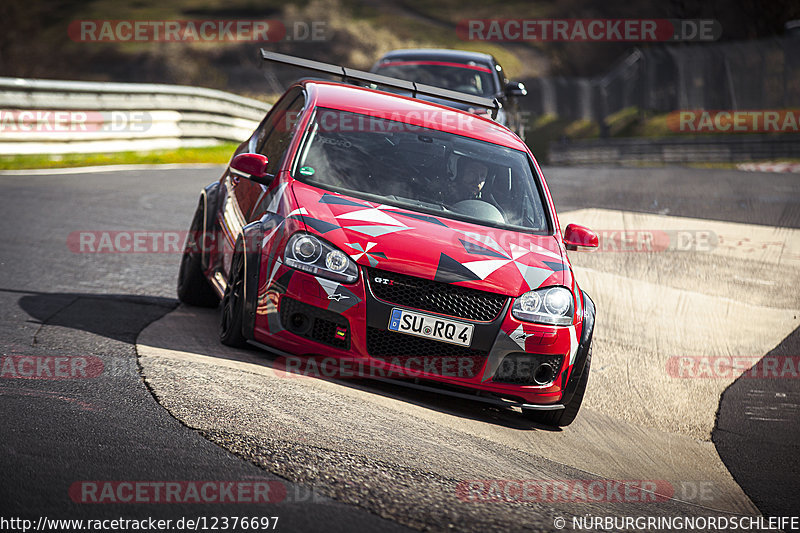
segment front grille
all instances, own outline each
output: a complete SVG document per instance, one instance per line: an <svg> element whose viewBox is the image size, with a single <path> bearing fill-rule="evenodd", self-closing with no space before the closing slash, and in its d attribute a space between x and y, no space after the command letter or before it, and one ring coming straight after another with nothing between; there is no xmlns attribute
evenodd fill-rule
<svg viewBox="0 0 800 533"><path fill-rule="evenodd" d="M497 318L506 303L507 297L497 294L390 272L376 269L368 269L369 285L375 297L388 303L475 321L489 322ZM374 282L377 277L390 283Z"/></svg>
<svg viewBox="0 0 800 533"><path fill-rule="evenodd" d="M339 314L283 296L280 301L280 314L282 326L288 331L309 339L342 349L349 349L350 343L350 331L348 319ZM337 330L344 330L344 337L336 336ZM304 323L299 320L297 316L306 318L308 322Z"/></svg>
<svg viewBox="0 0 800 533"><path fill-rule="evenodd" d="M470 378L478 374L483 368L487 355L481 351L460 346L381 329L372 327L367 327L367 349L371 357L384 360L392 364L398 364L412 371L424 371L436 374Z"/></svg>
<svg viewBox="0 0 800 533"><path fill-rule="evenodd" d="M540 355L519 352L506 355L492 378L492 382L522 385L541 385L544 383L536 383L534 376L538 368L542 365L550 365L552 369L553 378L545 381L545 383L550 383L558 378L562 362L563 355Z"/></svg>

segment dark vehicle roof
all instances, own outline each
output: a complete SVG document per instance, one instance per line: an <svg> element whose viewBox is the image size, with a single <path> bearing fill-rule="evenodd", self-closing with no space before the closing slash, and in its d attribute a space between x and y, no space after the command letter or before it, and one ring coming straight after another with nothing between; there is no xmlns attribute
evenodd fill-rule
<svg viewBox="0 0 800 533"><path fill-rule="evenodd" d="M387 60L435 60L463 63L473 62L494 65L496 62L492 56L482 53L456 50L440 49L407 49L388 52L379 59L378 63Z"/></svg>

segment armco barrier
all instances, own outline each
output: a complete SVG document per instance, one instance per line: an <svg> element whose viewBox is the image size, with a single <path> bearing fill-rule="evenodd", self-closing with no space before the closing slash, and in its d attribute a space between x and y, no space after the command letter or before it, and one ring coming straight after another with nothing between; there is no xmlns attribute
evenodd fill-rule
<svg viewBox="0 0 800 533"><path fill-rule="evenodd" d="M207 146L226 141L240 142L248 137L271 106L265 103L216 90L175 85L89 82L7 78L0 77L0 154L53 154L165 149L195 146ZM47 122L54 119L47 112L72 112L70 116L89 117L80 127L48 127ZM24 111L25 120L15 120Z"/></svg>
<svg viewBox="0 0 800 533"><path fill-rule="evenodd" d="M725 137L718 136L689 139L683 138L661 138L617 139L557 142L549 143L549 164L555 165L584 164L621 164L643 162L675 163L736 162L793 158L800 158L800 134L785 134L783 135L732 135Z"/></svg>

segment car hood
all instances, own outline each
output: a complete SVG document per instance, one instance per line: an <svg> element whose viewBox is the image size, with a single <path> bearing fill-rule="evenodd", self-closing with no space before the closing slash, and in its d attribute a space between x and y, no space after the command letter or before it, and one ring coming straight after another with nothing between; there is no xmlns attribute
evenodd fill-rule
<svg viewBox="0 0 800 533"><path fill-rule="evenodd" d="M360 265L441 282L451 283L516 297L529 290L552 285L572 286L572 274L561 244L556 237L535 235L478 225L384 204L380 204L324 190L294 180L292 190L296 205L291 216L302 218L308 230L317 234L345 252Z"/></svg>

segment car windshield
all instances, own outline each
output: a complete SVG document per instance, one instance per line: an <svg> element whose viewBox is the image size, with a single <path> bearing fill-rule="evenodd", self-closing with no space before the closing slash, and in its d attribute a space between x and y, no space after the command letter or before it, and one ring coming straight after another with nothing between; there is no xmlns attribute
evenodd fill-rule
<svg viewBox="0 0 800 533"><path fill-rule="evenodd" d="M489 67L437 61L391 61L382 63L374 70L378 74L452 90L487 97L494 97L497 90L493 82L493 73Z"/></svg>
<svg viewBox="0 0 800 533"><path fill-rule="evenodd" d="M293 166L293 176L300 181L353 196L437 215L481 224L533 232L548 232L550 227L539 186L527 153L494 144L436 130L359 114L319 107L308 127L305 141Z"/></svg>

